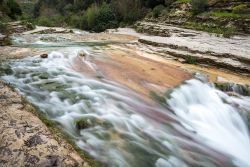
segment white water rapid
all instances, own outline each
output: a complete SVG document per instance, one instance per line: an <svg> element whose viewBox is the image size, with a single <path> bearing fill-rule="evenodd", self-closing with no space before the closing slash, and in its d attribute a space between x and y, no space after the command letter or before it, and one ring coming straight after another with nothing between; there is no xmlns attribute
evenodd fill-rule
<svg viewBox="0 0 250 167"><path fill-rule="evenodd" d="M47 118L60 124L62 129L67 132L79 147L105 166L114 167L176 167L197 166L212 167L216 166L225 167L235 166L240 167L250 167L250 141L248 128L250 111L250 97L245 96L231 97L208 84L195 79L190 80L174 90L170 95L166 95L164 104L146 101L141 95L123 86L103 78L96 77L83 72L79 73L74 67L75 60L81 61L94 71L95 65L79 57L78 53L83 50L90 55L95 56L90 46L73 47L71 46L60 52L51 52L46 60L36 56L7 62L12 71L0 78L12 84L25 97L45 114Z"/></svg>

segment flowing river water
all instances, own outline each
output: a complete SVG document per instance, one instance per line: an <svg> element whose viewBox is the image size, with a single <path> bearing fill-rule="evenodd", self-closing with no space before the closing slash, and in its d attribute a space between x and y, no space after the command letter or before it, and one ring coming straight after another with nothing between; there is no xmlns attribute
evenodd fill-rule
<svg viewBox="0 0 250 167"><path fill-rule="evenodd" d="M10 83L24 96L51 120L60 124L63 130L68 133L79 147L105 166L138 167L175 167L196 166L213 167L217 166L224 167L230 166L245 167L250 166L250 139L249 134L250 96L230 96L215 88L211 83L198 79L190 79L172 90L160 95L154 94L153 100L121 84L101 76L96 64L91 61L91 57L101 57L104 43L73 43L63 40L50 42L38 41L31 43L20 37L14 37L17 47L30 47L47 48L49 52L48 58L42 59L39 55L11 61L4 63L10 67L9 72L0 78ZM80 69L75 67L80 65L84 66ZM81 58L81 54L86 55Z"/></svg>

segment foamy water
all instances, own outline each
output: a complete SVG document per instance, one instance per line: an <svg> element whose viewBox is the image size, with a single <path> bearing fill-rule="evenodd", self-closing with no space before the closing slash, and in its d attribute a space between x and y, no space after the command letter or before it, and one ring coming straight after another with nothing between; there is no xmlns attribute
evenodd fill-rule
<svg viewBox="0 0 250 167"><path fill-rule="evenodd" d="M64 130L68 133L80 148L107 166L136 167L174 167L197 166L233 166L244 167L250 166L250 145L249 132L243 115L249 114L250 102L250 97L231 97L208 84L194 79L187 82L174 90L169 100L166 96L166 102L163 106L145 101L140 95L123 86L108 80L78 73L74 69L74 61L77 57L78 52L82 51L94 56L90 47L70 47L61 52L52 51L46 59L42 59L38 56L13 61L9 63L13 71L12 75L1 76L4 80L14 85L19 91L24 96L35 105L51 120L59 123ZM83 59L78 59L95 70L95 65Z"/></svg>

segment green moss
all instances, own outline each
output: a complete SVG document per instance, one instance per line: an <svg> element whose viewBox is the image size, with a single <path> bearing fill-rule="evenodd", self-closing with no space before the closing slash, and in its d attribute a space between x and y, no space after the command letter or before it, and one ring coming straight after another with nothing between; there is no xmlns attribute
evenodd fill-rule
<svg viewBox="0 0 250 167"><path fill-rule="evenodd" d="M155 7L152 12L154 18L156 18L160 16L162 12L165 8L163 5L159 5Z"/></svg>
<svg viewBox="0 0 250 167"><path fill-rule="evenodd" d="M13 70L11 69L10 65L8 65L3 63L1 64L0 62L0 76L3 75L9 75L13 74Z"/></svg>
<svg viewBox="0 0 250 167"><path fill-rule="evenodd" d="M250 18L250 14L243 14L235 13L224 11L212 11L208 12L205 12L200 15L205 16L210 17L208 16L223 18Z"/></svg>
<svg viewBox="0 0 250 167"><path fill-rule="evenodd" d="M190 55L186 55L185 58L185 63L190 64L197 64L197 62L196 58Z"/></svg>
<svg viewBox="0 0 250 167"><path fill-rule="evenodd" d="M166 101L165 97L159 95L155 92L151 91L149 95L152 99L160 104L165 104L166 102Z"/></svg>
<svg viewBox="0 0 250 167"><path fill-rule="evenodd" d="M188 3L192 0L177 0L176 3Z"/></svg>
<svg viewBox="0 0 250 167"><path fill-rule="evenodd" d="M246 12L244 11L248 8L246 4L242 4L238 5L232 8L232 12L237 14L244 13Z"/></svg>
<svg viewBox="0 0 250 167"><path fill-rule="evenodd" d="M236 28L232 26L230 27L225 27L219 26L213 23L206 23L202 24L204 23L190 22L188 22L184 24L185 29L186 28L198 30L207 32L212 33L218 34L222 35L226 37L229 37L235 34L236 30Z"/></svg>
<svg viewBox="0 0 250 167"><path fill-rule="evenodd" d="M75 122L75 124L77 128L77 129L81 130L79 129L85 129L93 127L98 126L98 125L108 129L113 127L113 125L107 121L98 119L99 118L93 117L85 117L83 118L77 119Z"/></svg>

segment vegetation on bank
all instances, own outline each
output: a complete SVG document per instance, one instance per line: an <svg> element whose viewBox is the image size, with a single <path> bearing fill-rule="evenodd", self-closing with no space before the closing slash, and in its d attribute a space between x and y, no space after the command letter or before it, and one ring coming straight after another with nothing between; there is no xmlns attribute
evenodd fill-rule
<svg viewBox="0 0 250 167"><path fill-rule="evenodd" d="M221 20L226 19L246 19L250 18L250 3L244 1L240 1L224 0L44 0L30 1L18 4L15 0L0 0L0 30L3 31L7 29L4 23L13 20L24 20L39 25L52 27L57 26L69 26L90 31L100 32L110 28L122 27L124 26L131 25L137 21L147 17L157 19L175 15L180 18L184 16L189 18L194 21L188 22L183 25L184 27L221 34L226 37L227 37L234 33L238 28L234 26L222 26L212 21L204 22L198 21L197 17L217 18ZM233 4L230 6L226 6L229 4Z"/></svg>

